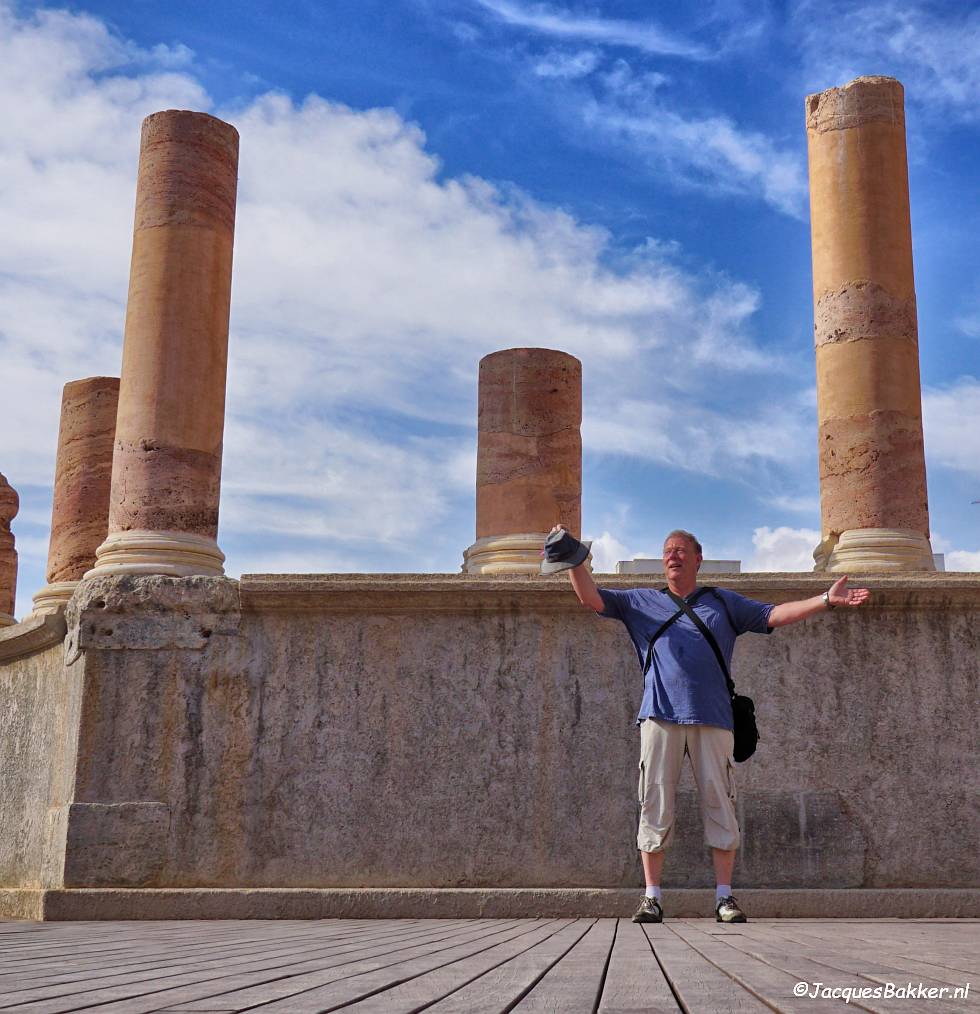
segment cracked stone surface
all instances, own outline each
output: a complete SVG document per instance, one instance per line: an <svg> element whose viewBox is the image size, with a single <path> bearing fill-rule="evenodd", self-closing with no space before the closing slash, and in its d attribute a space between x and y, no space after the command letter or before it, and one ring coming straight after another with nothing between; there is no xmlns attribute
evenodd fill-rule
<svg viewBox="0 0 980 1014"><path fill-rule="evenodd" d="M509 349L484 357L480 364L477 481L477 538L521 532L546 532L560 520L572 532L579 535L581 524L581 362L568 354L550 349Z"/></svg>
<svg viewBox="0 0 980 1014"><path fill-rule="evenodd" d="M899 126L904 132L905 126L904 101L904 90L899 81L889 77L872 75L859 77L840 87L831 88L806 97L806 123L808 131L820 133L851 128L873 122L882 122Z"/></svg>
<svg viewBox="0 0 980 1014"><path fill-rule="evenodd" d="M105 539L107 532L115 427L118 402L119 379L111 377L92 377L66 384L63 392L54 486L51 532L46 577L49 583L80 580L85 571L94 565L96 551Z"/></svg>
<svg viewBox="0 0 980 1014"><path fill-rule="evenodd" d="M170 110L149 116L143 123L137 192L133 250L111 492L109 533L140 530L184 532L211 538L216 536L219 500L239 134L233 127L207 114Z"/></svg>

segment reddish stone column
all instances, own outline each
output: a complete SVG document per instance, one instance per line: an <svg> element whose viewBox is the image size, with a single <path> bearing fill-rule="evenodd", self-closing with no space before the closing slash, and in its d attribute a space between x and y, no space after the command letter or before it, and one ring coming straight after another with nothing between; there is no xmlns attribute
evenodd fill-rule
<svg viewBox="0 0 980 1014"><path fill-rule="evenodd" d="M15 539L10 529L11 522L19 510L19 499L17 493L9 484L4 476L0 473L0 626L9 626L16 622L14 615L16 597L17 555L15 547Z"/></svg>
<svg viewBox="0 0 980 1014"><path fill-rule="evenodd" d="M98 564L90 574L147 573L176 575L222 574L224 557L216 543L218 518L239 136L232 126L203 113L170 110L147 116L142 129L133 248L118 410L107 540L97 552Z"/></svg>
<svg viewBox="0 0 980 1014"><path fill-rule="evenodd" d="M97 550L107 536L110 488L119 386L119 378L95 377L67 383L63 391L54 486L51 529L45 586L33 597L35 614L54 613L63 608L84 574L94 565Z"/></svg>
<svg viewBox="0 0 980 1014"><path fill-rule="evenodd" d="M815 554L816 569L836 571L935 570L931 552L922 429L916 310L912 258L903 90L899 81L884 77L861 77L846 85L806 97L809 161L821 493L822 541Z"/></svg>
<svg viewBox="0 0 980 1014"><path fill-rule="evenodd" d="M571 355L549 349L523 348L495 352L480 361L476 509L476 542L464 552L464 572L480 574L539 573L541 544L553 525L560 523L578 537L581 533L582 402L581 363Z"/></svg>

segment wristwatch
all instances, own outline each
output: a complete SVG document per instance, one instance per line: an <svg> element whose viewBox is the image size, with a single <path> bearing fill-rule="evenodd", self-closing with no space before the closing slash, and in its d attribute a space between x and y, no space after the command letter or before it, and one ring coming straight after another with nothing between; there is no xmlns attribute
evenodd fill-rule
<svg viewBox="0 0 980 1014"><path fill-rule="evenodd" d="M822 598L824 603L828 610L832 610L837 607L830 601L829 590L823 593Z"/></svg>

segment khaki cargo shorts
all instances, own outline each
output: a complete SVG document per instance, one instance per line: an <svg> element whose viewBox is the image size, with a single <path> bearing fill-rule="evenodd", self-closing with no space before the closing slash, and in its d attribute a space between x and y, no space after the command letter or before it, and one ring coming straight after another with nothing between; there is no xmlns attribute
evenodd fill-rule
<svg viewBox="0 0 980 1014"><path fill-rule="evenodd" d="M637 846L640 851L657 852L668 847L672 838L675 812L675 796L685 754L690 757L697 787L706 843L713 848L732 850L739 846L740 832L735 812L736 794L733 757L733 732L716 726L679 724L648 718L640 724L641 753L639 768L639 793L640 813Z"/></svg>

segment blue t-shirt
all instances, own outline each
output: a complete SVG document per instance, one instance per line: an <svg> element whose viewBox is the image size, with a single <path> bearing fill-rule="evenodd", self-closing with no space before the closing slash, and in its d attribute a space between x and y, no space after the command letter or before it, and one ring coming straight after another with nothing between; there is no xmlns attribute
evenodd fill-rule
<svg viewBox="0 0 980 1014"><path fill-rule="evenodd" d="M637 721L652 717L681 724L703 724L733 729L733 719L730 698L724 676L708 641L688 616L682 614L655 643L652 663L645 679L643 696ZM736 636L746 632L771 633L768 621L773 605L752 600L732 591L720 588L702 594L692 608L712 632L730 669ZM605 609L597 615L621 620L627 627L642 668L650 639L678 608L666 592L648 588L613 590L599 588ZM701 589L696 588L688 600Z"/></svg>

